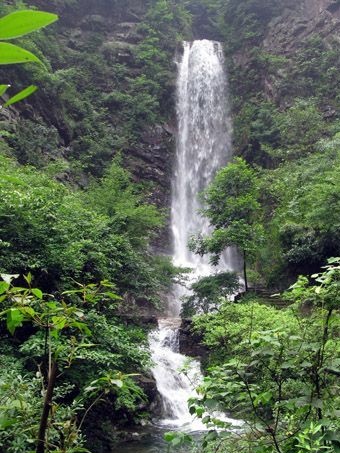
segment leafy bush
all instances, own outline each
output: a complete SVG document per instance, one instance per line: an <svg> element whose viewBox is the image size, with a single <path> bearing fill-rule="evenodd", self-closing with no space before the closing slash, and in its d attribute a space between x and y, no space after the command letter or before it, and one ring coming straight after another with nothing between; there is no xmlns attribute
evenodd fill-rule
<svg viewBox="0 0 340 453"><path fill-rule="evenodd" d="M225 304L219 313L201 316L195 319L196 329L200 329L204 336L204 342L214 351L214 366L207 370L207 375L198 389L198 395L189 401L190 411L203 421L210 430L200 442L203 451L237 452L241 449L270 453L294 453L327 451L333 453L338 452L340 427L338 415L340 406L339 391L339 304L340 258L329 259L322 273L313 275L311 279L302 276L290 289L285 298L294 304L289 308L280 311L248 301L243 304ZM219 416L217 410L243 417L247 426L235 432L229 422ZM168 436L168 440L174 444L174 436Z"/></svg>
<svg viewBox="0 0 340 453"><path fill-rule="evenodd" d="M223 297L231 296L236 293L240 285L238 276L235 274L230 272L228 273L221 273L201 278L196 282L191 285L192 295L185 298L185 300L182 306L182 311L181 313L183 317L189 317L202 312L207 313L218 308Z"/></svg>
<svg viewBox="0 0 340 453"><path fill-rule="evenodd" d="M122 292L128 292L137 298L144 298L156 301L157 295L163 284L163 265L159 260L151 257L147 250L149 240L156 232L158 227L162 224L161 217L154 206L143 203L141 194L132 184L128 173L115 163L106 177L85 194L75 193L41 173L29 168L20 167L8 158L3 158L0 165L1 180L0 189L2 200L0 211L0 232L2 253L0 260L1 273L22 273L33 272L38 276L40 286L51 291L72 280L90 282L108 279L116 283ZM166 277L164 281L168 283L170 279Z"/></svg>

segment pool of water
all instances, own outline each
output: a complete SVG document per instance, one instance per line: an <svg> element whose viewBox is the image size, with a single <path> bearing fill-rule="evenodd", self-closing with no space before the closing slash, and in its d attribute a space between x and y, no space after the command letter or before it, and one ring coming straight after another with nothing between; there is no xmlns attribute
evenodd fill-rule
<svg viewBox="0 0 340 453"><path fill-rule="evenodd" d="M156 429L150 432L143 433L143 436L139 439L129 441L125 441L117 445L114 453L160 453L167 452L167 444L164 440L164 436L165 430Z"/></svg>
<svg viewBox="0 0 340 453"><path fill-rule="evenodd" d="M155 427L151 431L147 431L143 432L141 438L135 440L127 441L122 442L115 447L114 453L164 453L168 452L168 443L164 441L164 434L167 432L176 430L173 428L164 429ZM193 438L197 439L201 437L203 433L201 432L193 432L195 433L190 433Z"/></svg>

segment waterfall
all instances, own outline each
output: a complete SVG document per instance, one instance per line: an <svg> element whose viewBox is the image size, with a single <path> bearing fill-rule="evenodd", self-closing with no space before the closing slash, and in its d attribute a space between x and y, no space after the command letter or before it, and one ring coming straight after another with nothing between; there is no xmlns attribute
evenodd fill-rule
<svg viewBox="0 0 340 453"><path fill-rule="evenodd" d="M176 265L193 268L194 277L212 274L217 270L210 265L208 257L200 257L188 251L187 242L193 233L209 233L209 222L199 214L200 205L199 194L212 180L217 170L225 165L231 157L231 124L228 112L227 79L224 67L223 49L220 43L206 40L190 42L185 42L183 55L178 63L177 96L177 110L178 132L176 152L176 159L172 191L171 224L174 242L174 261ZM203 425L189 414L187 403L188 398L194 394L195 382L201 378L199 362L193 361L188 377L178 371L186 363L186 357L179 353L178 336L180 324L179 316L184 289L176 288L172 301L169 305L169 318L159 320L159 329L150 335L150 346L153 360L155 364L153 372L162 401L162 424L191 429L203 429ZM232 269L232 254L228 251L220 262L223 269Z"/></svg>
<svg viewBox="0 0 340 453"><path fill-rule="evenodd" d="M197 213L201 206L198 195L205 189L212 180L217 170L226 165L231 155L231 125L227 107L227 80L224 68L224 60L222 46L217 42L204 40L184 43L184 52L182 60L179 66L177 88L177 107L178 131L175 173L173 183L173 190L171 216L171 223L174 240L174 260L177 265L191 267L201 274L209 274L213 272L208 257L200 257L190 252L187 246L190 236L194 233L208 233L209 229L208 220ZM226 269L231 267L226 257L223 264Z"/></svg>
<svg viewBox="0 0 340 453"><path fill-rule="evenodd" d="M150 348L152 352L152 358L154 362L153 374L157 383L157 388L161 398L162 410L162 414L161 425L170 426L181 428L188 427L192 430L201 430L205 428L198 419L194 420L188 409L188 398L195 395L194 388L198 385L201 380L201 374L199 361L191 360L188 366L186 357L179 353L179 329L181 322L180 318L167 318L159 320L159 328L150 335ZM185 368L186 372L179 372Z"/></svg>

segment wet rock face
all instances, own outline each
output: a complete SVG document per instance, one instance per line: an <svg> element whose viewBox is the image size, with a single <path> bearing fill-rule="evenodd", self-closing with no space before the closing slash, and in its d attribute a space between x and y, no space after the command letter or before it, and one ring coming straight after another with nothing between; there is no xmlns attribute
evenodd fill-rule
<svg viewBox="0 0 340 453"><path fill-rule="evenodd" d="M286 9L282 15L274 19L269 25L268 31L263 43L263 46L266 51L276 54L288 55L292 53L301 46L302 43L310 37L316 34L326 40L340 34L340 3L335 0L299 0L301 1L292 3L291 7Z"/></svg>
<svg viewBox="0 0 340 453"><path fill-rule="evenodd" d="M175 136L172 128L168 125L158 125L151 126L145 131L142 137L142 141L134 148L129 149L125 154L125 161L126 165L131 171L136 181L146 181L150 183L149 194L149 200L158 206L167 209L167 222L163 230L153 244L156 251L160 253L171 253L171 248L170 217L169 213L171 202L171 180L175 149Z"/></svg>

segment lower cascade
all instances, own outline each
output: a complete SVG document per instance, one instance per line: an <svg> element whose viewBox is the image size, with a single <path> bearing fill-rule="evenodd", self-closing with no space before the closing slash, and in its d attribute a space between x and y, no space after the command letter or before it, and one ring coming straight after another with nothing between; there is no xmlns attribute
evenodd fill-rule
<svg viewBox="0 0 340 453"><path fill-rule="evenodd" d="M194 386L198 384L201 379L200 363L194 360L187 364L188 359L183 355L179 353L179 330L181 322L180 318L164 318L159 320L159 328L150 335L150 347L154 364L153 373L157 383L157 388L161 397L162 411L162 419L158 422L164 426L171 426L185 428L192 430L200 430L204 428L199 420L194 420L188 410L188 399L195 394Z"/></svg>
<svg viewBox="0 0 340 453"><path fill-rule="evenodd" d="M191 234L202 232L206 233L209 229L207 222L199 213L199 194L212 180L216 172L231 159L231 129L228 111L227 80L224 65L223 49L220 43L206 40L199 40L191 43L187 42L183 44L183 53L178 64L177 91L177 110L178 132L172 194L171 225L174 245L173 257L176 265L192 269L191 280L214 273L216 269L209 262L209 258L196 256L188 250L187 243ZM179 338L181 299L189 291L182 287L177 287L169 304L167 318L159 319L158 329L150 334L150 347L154 364L153 373L161 400L161 417L158 422L162 426L167 426L188 431L203 431L205 427L200 420L191 415L188 408L188 399L195 395L195 388L203 378L200 369L200 362L192 359L188 365L188 358L179 353ZM227 251L220 264L220 269L229 270L233 269L233 252ZM225 421L233 422L224 416Z"/></svg>

